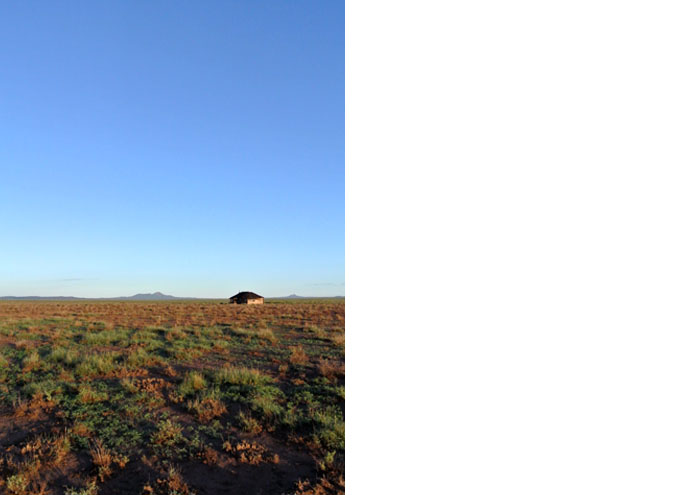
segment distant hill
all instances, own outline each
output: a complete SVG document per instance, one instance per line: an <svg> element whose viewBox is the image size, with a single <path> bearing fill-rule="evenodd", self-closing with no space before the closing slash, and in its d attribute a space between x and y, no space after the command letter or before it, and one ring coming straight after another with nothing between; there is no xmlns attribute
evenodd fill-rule
<svg viewBox="0 0 695 495"><path fill-rule="evenodd" d="M126 296L107 298L90 298L67 296L0 296L0 301L91 301L160 301L183 300L192 300L200 298L186 297L180 297L164 294L160 292L152 293L140 293L130 296ZM268 299L282 300L305 299L344 299L346 296L330 296L326 297L300 296L296 294L292 294L284 297L269 297Z"/></svg>
<svg viewBox="0 0 695 495"><path fill-rule="evenodd" d="M87 298L67 296L4 296L0 297L0 300L12 301L16 300L21 301L38 301L42 300L53 301L84 301L93 300L116 301L151 301L174 300L197 299L195 298L178 297L164 294L160 292L156 292L154 293L141 293L130 296L107 298Z"/></svg>
<svg viewBox="0 0 695 495"><path fill-rule="evenodd" d="M281 297L273 297L268 299L334 299L345 298L345 296L301 296L294 294L290 294L292 295Z"/></svg>
<svg viewBox="0 0 695 495"><path fill-rule="evenodd" d="M132 296L117 298L123 300L167 300L182 299L177 297L169 295L164 294L160 292L153 293L149 293L137 294Z"/></svg>

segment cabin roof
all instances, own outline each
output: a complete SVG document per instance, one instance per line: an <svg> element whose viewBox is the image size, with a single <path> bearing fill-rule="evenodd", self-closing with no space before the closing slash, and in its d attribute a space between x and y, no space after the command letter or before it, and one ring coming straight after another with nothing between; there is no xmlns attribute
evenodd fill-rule
<svg viewBox="0 0 695 495"><path fill-rule="evenodd" d="M253 299L259 299L263 298L263 297L255 293L248 291L243 291L236 294L237 295L231 297L230 299L240 298Z"/></svg>

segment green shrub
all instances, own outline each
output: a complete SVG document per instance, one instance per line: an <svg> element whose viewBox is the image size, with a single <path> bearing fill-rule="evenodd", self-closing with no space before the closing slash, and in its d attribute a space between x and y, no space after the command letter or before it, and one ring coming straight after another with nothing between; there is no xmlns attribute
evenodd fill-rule
<svg viewBox="0 0 695 495"><path fill-rule="evenodd" d="M146 349L142 348L138 348L136 351L129 353L126 362L127 367L132 368L139 368L147 366L153 366L157 365L162 364L161 358L151 355Z"/></svg>
<svg viewBox="0 0 695 495"><path fill-rule="evenodd" d="M324 448L332 450L344 450L345 446L345 426L341 411L334 409L329 409L311 412L310 418L314 424L314 439L321 444Z"/></svg>
<svg viewBox="0 0 695 495"><path fill-rule="evenodd" d="M64 491L65 495L98 495L98 488L95 481L93 480L86 487L81 489L73 488L67 488L65 492Z"/></svg>
<svg viewBox="0 0 695 495"><path fill-rule="evenodd" d="M215 373L215 381L220 384L233 385L259 386L267 383L272 382L272 378L255 369L251 369L243 367L226 366Z"/></svg>
<svg viewBox="0 0 695 495"><path fill-rule="evenodd" d="M114 370L116 366L114 362L115 360L116 354L112 353L105 353L103 354L93 354L87 355L77 367L75 372L78 376L85 377L89 377L106 374Z"/></svg>
<svg viewBox="0 0 695 495"><path fill-rule="evenodd" d="M13 494L21 495L25 494L28 487L28 481L24 476L20 474L16 474L7 478L6 483L6 487L9 494Z"/></svg>
<svg viewBox="0 0 695 495"><path fill-rule="evenodd" d="M276 419L280 418L284 410L277 400L283 393L278 389L273 387L263 387L254 392L250 402L252 410L263 417L268 420Z"/></svg>
<svg viewBox="0 0 695 495"><path fill-rule="evenodd" d="M25 370L31 370L36 368L40 366L40 357L37 351L35 349L22 360L22 365Z"/></svg>
<svg viewBox="0 0 695 495"><path fill-rule="evenodd" d="M260 423L254 418L250 415L245 414L242 412L240 412L237 417L240 428L245 432L255 434L262 432L262 427Z"/></svg>
<svg viewBox="0 0 695 495"><path fill-rule="evenodd" d="M204 377L200 372L194 371L189 371L182 382L179 387L179 393L185 397L191 395L196 392L205 389L207 385L206 381Z"/></svg>
<svg viewBox="0 0 695 495"><path fill-rule="evenodd" d="M62 363L68 366L73 366L79 359L79 354L74 350L63 347L55 347L47 357L47 361L55 363Z"/></svg>
<svg viewBox="0 0 695 495"><path fill-rule="evenodd" d="M81 384L78 389L78 393L77 397L78 401L84 404L96 403L97 402L102 402L108 399L108 394L104 392L100 392L93 389L90 385L86 384Z"/></svg>
<svg viewBox="0 0 695 495"><path fill-rule="evenodd" d="M32 382L24 386L23 391L28 397L42 396L50 400L55 396L59 395L62 390L59 383L49 379L45 380Z"/></svg>

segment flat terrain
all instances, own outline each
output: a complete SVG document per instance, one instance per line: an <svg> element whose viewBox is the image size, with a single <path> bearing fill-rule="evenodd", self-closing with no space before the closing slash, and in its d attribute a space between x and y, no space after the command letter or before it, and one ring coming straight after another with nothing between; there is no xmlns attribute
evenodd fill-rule
<svg viewBox="0 0 695 495"><path fill-rule="evenodd" d="M344 302L340 299L293 302L272 302L259 306L236 306L218 302L0 302L0 493L89 495L130 494L331 494L344 492Z"/></svg>

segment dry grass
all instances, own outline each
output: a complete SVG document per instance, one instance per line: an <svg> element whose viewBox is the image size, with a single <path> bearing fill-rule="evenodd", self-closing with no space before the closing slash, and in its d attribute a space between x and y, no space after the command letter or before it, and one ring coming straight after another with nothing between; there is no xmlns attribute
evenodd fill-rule
<svg viewBox="0 0 695 495"><path fill-rule="evenodd" d="M308 480L299 480L296 484L295 491L292 492L292 495L329 495L333 494L342 495L345 493L345 482L342 476L335 481L332 481L324 477L320 478L316 483L312 483Z"/></svg>
<svg viewBox="0 0 695 495"><path fill-rule="evenodd" d="M341 378L344 378L345 372L345 366L343 362L333 361L326 359L321 359L318 364L317 368L320 374L325 377L332 381L336 381Z"/></svg>
<svg viewBox="0 0 695 495"><path fill-rule="evenodd" d="M7 439L0 455L0 495L94 495L113 492L115 485L121 493L179 494L212 493L233 469L236 474L230 489L240 494L251 485L267 493L291 493L300 475L312 474L301 492L340 494L344 466L344 303L268 304L254 308L207 302L143 303L99 302L0 302L0 438ZM202 468L195 463L204 464L214 482L195 474ZM270 468L274 476L268 480L253 478ZM279 462L284 462L279 470L266 465Z"/></svg>
<svg viewBox="0 0 695 495"><path fill-rule="evenodd" d="M20 495L47 494L47 483L40 478L44 472L62 469L66 457L70 451L70 443L66 434L62 433L52 436L39 436L20 445L6 448L4 457L0 463L0 472L7 470L14 472L0 481L0 489L4 488L5 492L12 495Z"/></svg>
<svg viewBox="0 0 695 495"><path fill-rule="evenodd" d="M153 443L160 445L168 445L173 443L181 436L183 429L181 426L169 420L167 420L159 424L158 430L153 434L152 439Z"/></svg>
<svg viewBox="0 0 695 495"><path fill-rule="evenodd" d="M196 371L190 371L185 377L183 381L179 387L179 391L182 396L186 396L198 391L205 390L207 383L204 377L200 372Z"/></svg>
<svg viewBox="0 0 695 495"><path fill-rule="evenodd" d="M278 464L280 459L278 455L269 453L265 447L255 442L242 441L232 445L232 442L226 441L223 445L223 449L234 457L239 463L246 464L257 465L264 462Z"/></svg>
<svg viewBox="0 0 695 495"><path fill-rule="evenodd" d="M98 476L101 481L103 481L112 474L111 465L113 462L113 455L108 449L104 448L100 441L96 440L93 444L90 450L90 454L93 462L98 470Z"/></svg>
<svg viewBox="0 0 695 495"><path fill-rule="evenodd" d="M178 469L174 467L170 467L166 477L157 479L154 484L147 483L142 490L142 495L194 495L194 493L189 487Z"/></svg>
<svg viewBox="0 0 695 495"><path fill-rule="evenodd" d="M331 336L331 340L335 345L339 347L344 348L345 344L345 334L343 333L333 333Z"/></svg>
<svg viewBox="0 0 695 495"><path fill-rule="evenodd" d="M303 365L309 362L309 357L306 353L301 345L297 346L291 347L291 352L289 358L289 363L296 365Z"/></svg>
<svg viewBox="0 0 695 495"><path fill-rule="evenodd" d="M107 394L98 392L94 390L91 386L84 384L79 387L78 398L79 401L84 404L88 404L100 402L104 401L108 398Z"/></svg>
<svg viewBox="0 0 695 495"><path fill-rule="evenodd" d="M40 363L40 357L37 351L32 351L23 361L23 372L29 372L39 367Z"/></svg>
<svg viewBox="0 0 695 495"><path fill-rule="evenodd" d="M218 399L209 397L201 400L197 399L194 401L188 401L188 407L189 411L194 412L198 420L203 423L206 423L222 415L227 412L226 405Z"/></svg>
<svg viewBox="0 0 695 495"><path fill-rule="evenodd" d="M35 419L39 418L42 414L50 412L55 407L55 403L53 401L45 399L42 395L36 395L29 400L20 400L16 405L14 411L14 417L19 418Z"/></svg>
<svg viewBox="0 0 695 495"><path fill-rule="evenodd" d="M227 365L215 373L215 382L223 384L240 385L255 386L272 381L272 378L256 369Z"/></svg>
<svg viewBox="0 0 695 495"><path fill-rule="evenodd" d="M113 473L114 465L123 470L130 459L126 456L120 455L104 447L100 441L97 440L92 443L90 450L90 454L93 462L98 469L98 476L101 481L103 481Z"/></svg>
<svg viewBox="0 0 695 495"><path fill-rule="evenodd" d="M144 302L140 303L126 302L77 302L71 303L47 301L37 302L13 301L1 301L0 306L0 320L21 319L39 320L46 317L73 319L76 314L87 323L98 323L107 328L125 327L132 328L144 328L158 326L173 328L184 328L226 325L242 328L255 328L259 320L270 322L282 321L288 325L303 328L307 320L317 327L332 327L338 324L344 326L344 303L309 304L273 303L255 307L225 304L213 304L202 302L188 302L162 303ZM39 334L50 333L50 329L36 326L31 333ZM24 341L24 345L32 346L32 342Z"/></svg>

